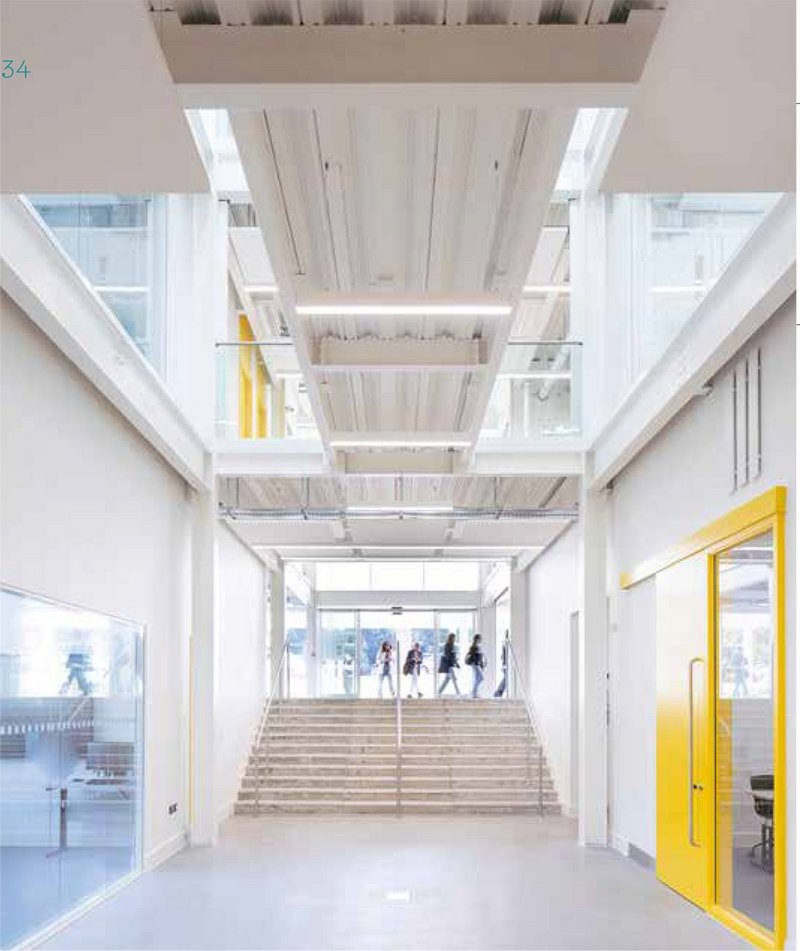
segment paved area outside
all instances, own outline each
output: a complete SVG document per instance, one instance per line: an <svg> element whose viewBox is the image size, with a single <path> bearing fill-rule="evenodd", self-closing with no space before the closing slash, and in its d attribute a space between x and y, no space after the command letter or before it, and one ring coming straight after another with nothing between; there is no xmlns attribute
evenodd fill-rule
<svg viewBox="0 0 800 951"><path fill-rule="evenodd" d="M656 880L655 875L612 851L580 848L574 842L574 824L567 819L523 816L470 817L243 817L224 823L218 848L187 850L139 880L45 943L47 949L388 949L707 949L748 947L744 943Z"/></svg>

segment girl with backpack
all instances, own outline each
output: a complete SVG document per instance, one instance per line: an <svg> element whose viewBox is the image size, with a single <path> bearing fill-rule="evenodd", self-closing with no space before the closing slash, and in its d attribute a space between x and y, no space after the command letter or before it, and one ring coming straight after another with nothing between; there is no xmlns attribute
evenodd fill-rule
<svg viewBox="0 0 800 951"><path fill-rule="evenodd" d="M485 657L482 646L482 639L480 634L476 634L472 642L465 658L465 663L472 667L473 677L472 698L477 698L480 685L483 681L484 677L484 669L486 665Z"/></svg>
<svg viewBox="0 0 800 951"><path fill-rule="evenodd" d="M376 665L380 668L378 697L382 699L384 681L388 681L391 697L394 698L395 694L392 678L392 670L393 648L390 642L384 641L379 652Z"/></svg>
<svg viewBox="0 0 800 951"><path fill-rule="evenodd" d="M439 673L446 675L437 694L441 696L448 683L452 683L454 687L456 694L460 696L460 692L456 678L455 672L456 668L460 667L458 660L457 650L455 642L455 633L451 632L448 636L444 645L439 665Z"/></svg>

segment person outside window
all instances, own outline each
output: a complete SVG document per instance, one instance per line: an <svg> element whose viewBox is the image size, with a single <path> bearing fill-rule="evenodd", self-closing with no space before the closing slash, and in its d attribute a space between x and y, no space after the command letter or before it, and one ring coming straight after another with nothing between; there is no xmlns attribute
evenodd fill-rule
<svg viewBox="0 0 800 951"><path fill-rule="evenodd" d="M446 674L437 693L441 696L448 683L452 683L455 690L456 694L460 696L460 690L457 682L455 670L460 667L456 643L455 633L451 632L448 636L445 643L440 660L439 667L439 674Z"/></svg>
<svg viewBox="0 0 800 951"><path fill-rule="evenodd" d="M502 678L494 693L494 698L500 698L506 693L508 680L509 644L509 632L506 630L502 649L501 656Z"/></svg>
<svg viewBox="0 0 800 951"><path fill-rule="evenodd" d="M407 695L410 699L415 693L418 698L422 698L423 694L419 689L419 675L422 668L422 661L423 657L420 642L415 642L408 652L404 664L403 673L408 676L411 676L411 692Z"/></svg>
<svg viewBox="0 0 800 951"><path fill-rule="evenodd" d="M383 691L384 681L388 682L391 697L394 698L395 692L392 677L393 647L389 641L383 641L377 660L377 665L380 671L379 678L379 687L378 694L379 698L383 698Z"/></svg>
<svg viewBox="0 0 800 951"><path fill-rule="evenodd" d="M482 638L480 634L476 634L474 637L465 657L465 663L472 668L473 675L472 698L477 698L480 686L484 679L484 670L486 663L484 652L482 646Z"/></svg>

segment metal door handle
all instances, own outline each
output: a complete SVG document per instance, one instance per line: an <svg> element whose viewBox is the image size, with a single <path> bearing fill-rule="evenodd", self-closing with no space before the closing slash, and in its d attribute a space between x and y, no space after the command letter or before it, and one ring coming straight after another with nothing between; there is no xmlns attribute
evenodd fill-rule
<svg viewBox="0 0 800 951"><path fill-rule="evenodd" d="M702 785L694 783L694 705L693 672L694 664L704 660L700 657L694 657L689 661L688 670L688 696L689 700L688 739L688 840L691 847L701 847L694 839L694 820L693 795L695 790L702 790Z"/></svg>

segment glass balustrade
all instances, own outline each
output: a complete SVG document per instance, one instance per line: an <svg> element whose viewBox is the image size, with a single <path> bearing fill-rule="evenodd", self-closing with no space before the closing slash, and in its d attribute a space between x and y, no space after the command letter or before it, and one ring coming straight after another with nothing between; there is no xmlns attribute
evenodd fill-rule
<svg viewBox="0 0 800 951"><path fill-rule="evenodd" d="M146 359L160 372L164 370L165 334L164 312L166 295L166 196L97 195L28 195L28 200L50 233L121 324Z"/></svg>
<svg viewBox="0 0 800 951"><path fill-rule="evenodd" d="M511 342L506 349L494 386L481 431L481 438L513 440L526 440L581 435L580 401L579 396L581 344L573 342Z"/></svg>
<svg viewBox="0 0 800 951"><path fill-rule="evenodd" d="M304 378L299 366L295 349L291 341L278 339L273 341L217 344L217 436L221 439L320 439L313 415Z"/></svg>

